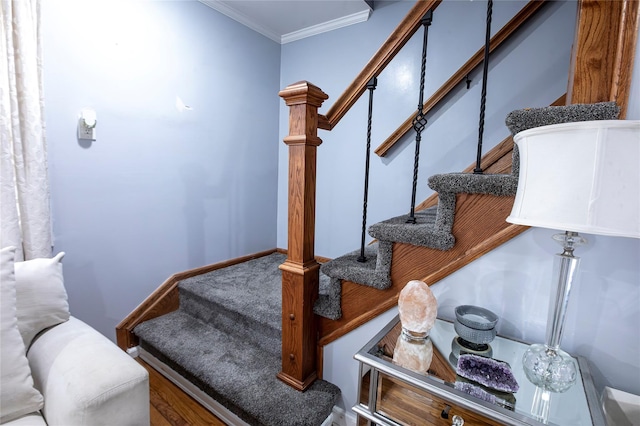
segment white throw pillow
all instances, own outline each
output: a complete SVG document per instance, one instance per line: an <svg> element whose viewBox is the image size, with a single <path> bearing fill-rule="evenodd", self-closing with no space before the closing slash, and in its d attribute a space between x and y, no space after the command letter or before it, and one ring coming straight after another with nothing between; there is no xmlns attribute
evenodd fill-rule
<svg viewBox="0 0 640 426"><path fill-rule="evenodd" d="M15 263L15 268L17 324L27 350L30 346L34 338L40 331L68 320L70 315L67 295L64 283L61 260L65 253L61 252L53 258L40 258Z"/></svg>
<svg viewBox="0 0 640 426"><path fill-rule="evenodd" d="M26 356L24 343L17 326L15 281L14 264L15 247L8 247L0 250L0 348L0 423L5 423L26 414L40 410L43 406L43 397L35 388Z"/></svg>

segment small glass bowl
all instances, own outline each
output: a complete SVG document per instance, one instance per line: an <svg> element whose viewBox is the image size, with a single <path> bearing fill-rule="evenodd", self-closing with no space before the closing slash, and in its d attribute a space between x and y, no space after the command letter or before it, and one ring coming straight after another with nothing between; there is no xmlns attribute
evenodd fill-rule
<svg viewBox="0 0 640 426"><path fill-rule="evenodd" d="M470 305L460 305L455 308L455 314L458 322L470 328L477 330L490 330L494 328L498 321L498 316L489 310L481 307Z"/></svg>

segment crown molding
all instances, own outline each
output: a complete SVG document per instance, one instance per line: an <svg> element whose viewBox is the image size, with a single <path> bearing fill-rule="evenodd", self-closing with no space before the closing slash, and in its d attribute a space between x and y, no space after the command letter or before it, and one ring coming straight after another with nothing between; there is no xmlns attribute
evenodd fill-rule
<svg viewBox="0 0 640 426"><path fill-rule="evenodd" d="M284 44L298 40L315 35L330 31L347 26L367 21L369 19L371 12L371 8L343 17L312 26L296 31L282 35L280 43Z"/></svg>
<svg viewBox="0 0 640 426"><path fill-rule="evenodd" d="M369 7L365 10L342 17L285 34L281 35L268 28L230 6L222 2L214 0L199 0L200 2L251 29L280 44L284 44L354 24L367 21L370 15L372 10L371 6L367 3Z"/></svg>

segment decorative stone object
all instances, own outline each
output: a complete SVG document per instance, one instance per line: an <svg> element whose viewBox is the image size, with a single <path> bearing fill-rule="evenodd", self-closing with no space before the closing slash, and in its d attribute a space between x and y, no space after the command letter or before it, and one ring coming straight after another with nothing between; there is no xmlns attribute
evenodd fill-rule
<svg viewBox="0 0 640 426"><path fill-rule="evenodd" d="M410 333L415 337L426 337L435 323L437 315L437 301L428 285L421 281L417 280L411 280L400 293L398 303L400 321L404 330Z"/></svg>
<svg viewBox="0 0 640 426"><path fill-rule="evenodd" d="M421 339L410 339L403 333L398 338L394 352L393 363L421 374L426 374L431 365L433 354L433 344L429 338Z"/></svg>
<svg viewBox="0 0 640 426"><path fill-rule="evenodd" d="M506 362L471 354L461 354L458 359L457 370L457 374L460 376L478 383L489 388L504 392L517 392L519 388L517 381L511 370L510 366Z"/></svg>
<svg viewBox="0 0 640 426"><path fill-rule="evenodd" d="M392 362L400 366L422 374L426 374L431 364L433 353L433 346L431 341L428 337L429 333L435 322L437 314L437 300L428 286L423 281L413 280L408 283L400 293L398 302L399 310L399 316L402 327L402 331L396 343Z"/></svg>

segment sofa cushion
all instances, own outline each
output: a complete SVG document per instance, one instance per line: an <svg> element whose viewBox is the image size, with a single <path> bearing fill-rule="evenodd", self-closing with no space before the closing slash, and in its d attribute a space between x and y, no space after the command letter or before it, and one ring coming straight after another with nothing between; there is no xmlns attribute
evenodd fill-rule
<svg viewBox="0 0 640 426"><path fill-rule="evenodd" d="M26 414L40 410L43 406L43 396L35 389L31 373L25 353L25 346L18 328L16 313L16 297L14 263L15 247L8 247L0 250L0 348L0 398L0 424L13 420Z"/></svg>
<svg viewBox="0 0 640 426"><path fill-rule="evenodd" d="M147 370L106 337L82 321L72 316L69 320L48 330L34 340L28 356L36 386L41 390L46 402L42 412L49 425L72 426L134 426L149 425L149 383Z"/></svg>
<svg viewBox="0 0 640 426"><path fill-rule="evenodd" d="M15 273L17 308L17 324L27 350L34 338L40 331L68 320L70 315L67 295L64 284L61 260L66 253L62 252L52 258L39 258L15 263Z"/></svg>

